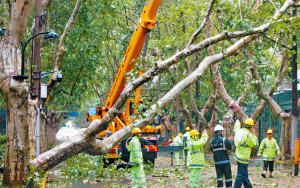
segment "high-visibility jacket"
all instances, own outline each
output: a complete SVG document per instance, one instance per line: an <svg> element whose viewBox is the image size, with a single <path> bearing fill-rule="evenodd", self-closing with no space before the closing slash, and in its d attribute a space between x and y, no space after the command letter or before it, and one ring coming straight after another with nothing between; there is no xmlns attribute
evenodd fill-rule
<svg viewBox="0 0 300 188"><path fill-rule="evenodd" d="M135 136L134 136L130 142L128 148L129 153L130 151L130 156L129 163L130 165L143 164L143 157L142 153L141 144L139 140L139 137Z"/></svg>
<svg viewBox="0 0 300 188"><path fill-rule="evenodd" d="M183 143L181 139L180 135L178 135L173 139L173 143L174 143L179 146L181 146Z"/></svg>
<svg viewBox="0 0 300 188"><path fill-rule="evenodd" d="M209 137L207 133L204 133L199 140L197 139L196 141L195 137L191 138L191 141L189 151L191 155L190 166L190 168L200 168L204 166L205 165L204 152L203 145L207 142L208 138Z"/></svg>
<svg viewBox="0 0 300 188"><path fill-rule="evenodd" d="M234 139L234 143L236 147L236 151L234 156L236 161L240 162L238 163L248 164L249 162L251 152L251 148L259 146L258 145L258 140L256 136L251 133L250 132L247 128L242 128L236 132Z"/></svg>
<svg viewBox="0 0 300 188"><path fill-rule="evenodd" d="M182 139L183 143L184 149L189 149L190 142L191 140L190 136L190 132L188 131L184 134L183 135Z"/></svg>
<svg viewBox="0 0 300 188"><path fill-rule="evenodd" d="M257 155L260 156L263 154L263 159L269 161L274 161L277 156L277 155L281 154L279 147L276 140L272 137L270 140L267 138L263 139L263 140L260 145L259 150Z"/></svg>

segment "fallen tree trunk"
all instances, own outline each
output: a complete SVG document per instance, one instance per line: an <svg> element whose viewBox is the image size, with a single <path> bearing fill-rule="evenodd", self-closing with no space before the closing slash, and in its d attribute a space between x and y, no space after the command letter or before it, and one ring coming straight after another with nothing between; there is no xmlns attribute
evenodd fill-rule
<svg viewBox="0 0 300 188"><path fill-rule="evenodd" d="M97 133L105 129L115 116L119 114L122 106L133 91L140 85L154 76L155 72L157 74L159 70L162 71L165 66L163 62L152 68L135 80L127 85L121 94L118 100L102 119L98 120L94 120L86 130L80 132L69 140L53 149L42 154L35 159L31 161L31 164L45 170L50 169L71 156L85 151L93 155L105 154L122 140L130 135L132 129L135 127L143 128L145 126L158 114L157 109L164 109L172 99L177 97L183 90L200 78L208 67L213 64L221 61L227 57L231 56L236 50L244 46L245 44L258 37L260 35L252 35L243 38L227 49L224 53L220 53L215 55L206 57L200 64L198 68L186 78L182 80L177 84L164 96L154 105L144 113L147 118L141 120L137 120L130 125L118 131L109 137L101 141L93 139Z"/></svg>
<svg viewBox="0 0 300 188"><path fill-rule="evenodd" d="M206 39L199 43L194 45L191 45L164 61L158 63L138 78L131 82L127 85L114 105L102 119L93 121L87 129L80 132L68 141L58 146L53 149L42 154L30 162L34 166L47 170L55 166L66 159L81 152L85 151L91 154L102 154L106 153L123 139L129 136L133 127L143 128L151 120L158 114L157 109L164 109L172 99L177 97L183 90L200 78L207 68L211 65L221 61L235 53L239 49L266 31L270 26L272 21L250 31L228 32L224 32L216 36ZM154 105L144 113L147 118L141 120L139 119L134 122L130 125L118 131L111 136L101 141L95 140L94 138L96 134L106 129L108 125L119 113L126 100L130 97L131 93L141 85L151 79L156 75L166 70L172 65L190 55L219 41L230 38L236 38L239 37L244 37L228 48L223 52L215 55L206 57L200 64L198 68L186 78L182 80L176 85ZM292 1L288 0L280 11L276 13L273 19L278 19L286 10L288 8L293 5Z"/></svg>

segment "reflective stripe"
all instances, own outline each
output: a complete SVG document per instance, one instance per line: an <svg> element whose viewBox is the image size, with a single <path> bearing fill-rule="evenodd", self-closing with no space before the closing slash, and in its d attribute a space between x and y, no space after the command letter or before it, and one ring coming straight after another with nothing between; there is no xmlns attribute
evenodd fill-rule
<svg viewBox="0 0 300 188"><path fill-rule="evenodd" d="M250 160L238 158L236 155L236 154L233 155L237 158L235 159L246 162L249 162Z"/></svg>
<svg viewBox="0 0 300 188"><path fill-rule="evenodd" d="M218 178L217 181L223 181L223 178Z"/></svg>
<svg viewBox="0 0 300 188"><path fill-rule="evenodd" d="M197 153L205 153L202 151L199 151L191 153L193 155Z"/></svg>
<svg viewBox="0 0 300 188"><path fill-rule="evenodd" d="M229 182L233 181L231 180L233 179L227 179L224 181Z"/></svg>
<svg viewBox="0 0 300 188"><path fill-rule="evenodd" d="M190 164L190 167L195 166L205 166L202 164Z"/></svg>
<svg viewBox="0 0 300 188"><path fill-rule="evenodd" d="M221 161L215 162L215 165L225 164L230 163L230 160L223 160L225 161Z"/></svg>
<svg viewBox="0 0 300 188"><path fill-rule="evenodd" d="M218 151L226 150L225 151L228 149L224 148L226 149L222 148L217 148L213 149L213 152Z"/></svg>
<svg viewBox="0 0 300 188"><path fill-rule="evenodd" d="M275 160L275 158L271 158L263 157L263 159L268 159L266 160L272 159L270 160Z"/></svg>
<svg viewBox="0 0 300 188"><path fill-rule="evenodd" d="M134 165L138 163L135 162L129 162L130 165Z"/></svg>
<svg viewBox="0 0 300 188"><path fill-rule="evenodd" d="M223 147L219 148L213 148L213 147L211 144L211 146L213 149L213 152L218 151L226 150L225 151L227 150L225 146L225 138L222 138L223 143Z"/></svg>

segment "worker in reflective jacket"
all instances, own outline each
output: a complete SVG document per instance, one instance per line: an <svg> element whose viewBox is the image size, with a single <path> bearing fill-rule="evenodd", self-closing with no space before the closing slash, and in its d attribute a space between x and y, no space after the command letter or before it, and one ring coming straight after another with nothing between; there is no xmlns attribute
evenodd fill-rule
<svg viewBox="0 0 300 188"><path fill-rule="evenodd" d="M243 184L245 188L252 188L252 185L248 177L248 164L250 160L251 149L258 146L258 142L257 138L254 134L254 128L253 130L254 123L253 119L249 118L244 121L245 127L237 131L234 137L234 142L236 147L236 151L234 157L237 162L238 166L238 169L236 179L234 184L234 188L240 188Z"/></svg>
<svg viewBox="0 0 300 188"><path fill-rule="evenodd" d="M217 177L217 187L223 187L223 176L225 175L226 188L227 187L232 187L232 177L231 168L228 151L232 150L232 145L230 141L227 139L223 137L224 128L220 125L216 125L214 129L215 135L215 137L211 140L210 144L210 148L213 153L214 157L215 166Z"/></svg>
<svg viewBox="0 0 300 188"><path fill-rule="evenodd" d="M270 128L267 132L267 138L263 139L263 140L260 145L258 153L258 159L263 153L263 157L264 163L263 168L264 172L260 175L262 175L262 177L266 178L266 173L268 166L269 168L269 177L272 178L273 178L272 174L274 166L274 161L277 156L280 158L281 158L281 153L278 145L276 139L273 138L273 132Z"/></svg>
<svg viewBox="0 0 300 188"><path fill-rule="evenodd" d="M146 187L145 180L145 176L143 166L143 160L141 144L139 140L139 139L141 136L141 130L138 128L134 128L132 132L133 136L134 136L130 142L128 148L129 153L130 151L130 157L129 164L132 165L132 187Z"/></svg>
<svg viewBox="0 0 300 188"><path fill-rule="evenodd" d="M190 153L188 152L190 143L190 128L188 127L186 127L185 131L186 131L182 138L184 148L183 153L185 162L185 166L189 166L190 157Z"/></svg>
<svg viewBox="0 0 300 188"><path fill-rule="evenodd" d="M183 145L182 138L182 134L180 133L174 138L173 143L177 146L181 146ZM180 165L179 156L179 152L174 152L175 162L176 160L176 166L179 166Z"/></svg>
<svg viewBox="0 0 300 188"><path fill-rule="evenodd" d="M208 139L208 135L206 130L203 131L202 134L201 138L199 140L199 132L196 130L192 130L190 133L191 141L189 149L189 151L191 155L190 166L189 165L190 171L190 178L189 187L199 187L200 185L200 178L201 168L204 167L205 163L204 155L204 151L203 147L205 143L206 143Z"/></svg>

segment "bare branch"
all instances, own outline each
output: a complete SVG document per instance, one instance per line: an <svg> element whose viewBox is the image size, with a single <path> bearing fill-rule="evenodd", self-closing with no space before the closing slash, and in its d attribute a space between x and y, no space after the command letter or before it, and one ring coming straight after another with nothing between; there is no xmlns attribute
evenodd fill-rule
<svg viewBox="0 0 300 188"><path fill-rule="evenodd" d="M61 61L65 53L65 49L64 48L65 42L69 33L71 27L73 23L75 17L78 12L79 8L80 8L81 2L82 1L78 0L77 1L69 19L64 29L64 31L60 38L60 41L58 47L59 51L58 52L57 57L55 61L55 67L59 67L59 63L61 63Z"/></svg>
<svg viewBox="0 0 300 188"><path fill-rule="evenodd" d="M242 15L241 2L241 0L238 0L239 7L240 13L240 18L242 19L243 18Z"/></svg>
<svg viewBox="0 0 300 188"><path fill-rule="evenodd" d="M205 26L208 19L211 13L211 11L215 2L215 0L211 0L211 1L208 6L207 10L204 16L204 18L200 26L197 31L193 34L189 41L188 45L190 45L194 42L195 42L198 36L202 31Z"/></svg>
<svg viewBox="0 0 300 188"><path fill-rule="evenodd" d="M113 12L115 12L126 17L126 19L130 20L134 25L138 24L131 18L125 14L117 11L118 10L113 10Z"/></svg>
<svg viewBox="0 0 300 188"><path fill-rule="evenodd" d="M273 6L277 13L278 9L276 7L276 6L272 0L269 0L270 2Z"/></svg>

